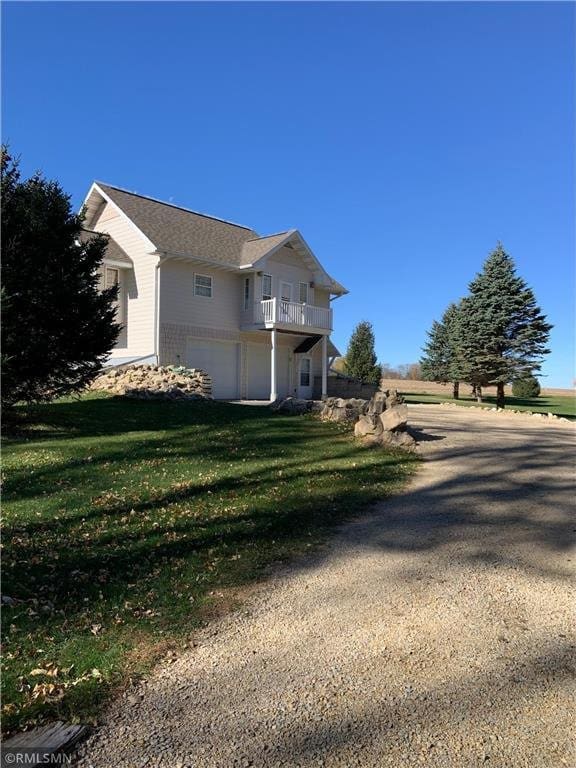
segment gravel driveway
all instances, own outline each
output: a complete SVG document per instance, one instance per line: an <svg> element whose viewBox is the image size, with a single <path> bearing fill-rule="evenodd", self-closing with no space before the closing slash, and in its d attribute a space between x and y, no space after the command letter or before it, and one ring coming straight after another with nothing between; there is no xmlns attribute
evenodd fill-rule
<svg viewBox="0 0 576 768"><path fill-rule="evenodd" d="M539 768L576 765L572 739L574 704L575 639L572 634L574 597L570 590L573 562L574 425L551 420L500 414L459 407L410 406L410 425L423 431L421 449L428 459L407 492L377 506L370 514L344 527L317 560L280 574L242 609L203 632L195 647L172 664L161 666L141 688L113 704L104 727L82 748L81 766L188 766L192 768L240 766L360 766L373 768L415 766L486 766Z"/></svg>

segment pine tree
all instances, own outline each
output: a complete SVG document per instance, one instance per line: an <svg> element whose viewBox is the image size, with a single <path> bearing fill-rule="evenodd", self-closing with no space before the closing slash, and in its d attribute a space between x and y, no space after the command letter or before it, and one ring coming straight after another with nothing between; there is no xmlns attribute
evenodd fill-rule
<svg viewBox="0 0 576 768"><path fill-rule="evenodd" d="M460 360L460 346L459 335L460 331L459 318L459 306L453 303L448 306L440 322L434 321L431 329L428 333L429 339L423 350L424 354L420 362L422 376L426 380L442 383L453 382L453 399L459 399L459 384L462 378L462 368Z"/></svg>
<svg viewBox="0 0 576 768"><path fill-rule="evenodd" d="M361 321L356 327L351 337L346 355L346 371L349 375L357 378L365 382L378 384L381 377L381 372L377 363L377 359L374 347L375 341L372 325L366 321Z"/></svg>
<svg viewBox="0 0 576 768"><path fill-rule="evenodd" d="M487 258L482 270L470 284L470 294L461 303L459 320L463 370L463 378L476 387L497 386L497 406L505 407L504 386L514 380L523 378L540 369L543 356L549 352L546 346L552 325L548 323L537 303L534 293L516 273L514 262L499 243L497 247Z"/></svg>
<svg viewBox="0 0 576 768"><path fill-rule="evenodd" d="M106 236L82 237L82 217L72 212L69 198L56 182L46 180L38 173L26 181L21 181L18 165L3 146L1 155L2 313L2 404L8 406L18 401L40 401L83 389L100 370L118 335L119 327L114 321L116 288L100 291L98 273L107 245Z"/></svg>

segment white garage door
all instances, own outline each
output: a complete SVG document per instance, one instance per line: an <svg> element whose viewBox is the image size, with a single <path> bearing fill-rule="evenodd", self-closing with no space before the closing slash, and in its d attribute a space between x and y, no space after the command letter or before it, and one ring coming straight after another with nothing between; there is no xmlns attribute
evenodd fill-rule
<svg viewBox="0 0 576 768"><path fill-rule="evenodd" d="M267 344L247 344L247 399L268 399L270 395L271 381L271 347ZM286 347L278 347L277 352L277 374L278 396L288 396L289 382L289 354L290 350Z"/></svg>
<svg viewBox="0 0 576 768"><path fill-rule="evenodd" d="M187 342L186 353L186 366L202 369L210 375L212 380L212 394L215 399L239 399L239 344L234 342L206 341L202 340L192 339Z"/></svg>

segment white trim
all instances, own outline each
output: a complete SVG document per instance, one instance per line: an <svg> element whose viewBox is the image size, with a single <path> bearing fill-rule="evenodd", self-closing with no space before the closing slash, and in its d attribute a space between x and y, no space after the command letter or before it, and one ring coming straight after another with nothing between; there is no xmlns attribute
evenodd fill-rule
<svg viewBox="0 0 576 768"><path fill-rule="evenodd" d="M85 199L82 207L87 206L87 202L94 191L96 191L111 205L116 209L119 213L130 225L144 240L147 243L149 252L154 254L158 249L154 244L137 226L128 215L124 212L122 208L111 199L100 187L97 182L93 182L88 194Z"/></svg>
<svg viewBox="0 0 576 768"><path fill-rule="evenodd" d="M194 297L206 299L212 299L214 296L214 280L212 275L208 275L201 273L193 272L193 283ZM198 277L206 279L210 281L210 296L201 293L197 293L196 277ZM206 288L209 286L204 286L202 287Z"/></svg>
<svg viewBox="0 0 576 768"><path fill-rule="evenodd" d="M298 286L298 301L303 304L307 304L310 303L309 298L310 289L309 282L299 281ZM306 297L304 301L302 300L301 293L301 289L304 285L306 289Z"/></svg>
<svg viewBox="0 0 576 768"><path fill-rule="evenodd" d="M260 296L262 301L272 300L273 296L273 275L266 273L262 273L260 280ZM267 298L265 300L264 295L265 295L263 290L264 286L264 277L270 277L270 295L266 294Z"/></svg>
<svg viewBox="0 0 576 768"><path fill-rule="evenodd" d="M237 265L227 264L185 253L167 250L162 251L158 251L155 253L169 256L173 260L177 260L189 262L197 262L198 264L207 265L216 270L229 271L237 274L241 271Z"/></svg>
<svg viewBox="0 0 576 768"><path fill-rule="evenodd" d="M246 311L250 309L252 305L251 298L251 279L248 275L248 277L244 277L243 284L243 311Z"/></svg>
<svg viewBox="0 0 576 768"><path fill-rule="evenodd" d="M102 264L106 267L110 267L127 270L133 269L133 263L129 264L111 259L104 258Z"/></svg>
<svg viewBox="0 0 576 768"><path fill-rule="evenodd" d="M154 354L156 358L156 364L159 365L160 339L160 266L169 259L168 255L160 258L155 266L154 281Z"/></svg>
<svg viewBox="0 0 576 768"><path fill-rule="evenodd" d="M325 270L304 239L299 231L295 229L292 229L287 232L285 237L262 256L250 265L245 265L240 268L246 268L261 269L274 254L288 242L292 240L297 240L300 246L315 267L321 277L328 279L328 284L324 287L333 293L342 294L348 293L347 289L332 278ZM315 270L311 269L312 273Z"/></svg>
<svg viewBox="0 0 576 768"><path fill-rule="evenodd" d="M325 334L322 338L322 363L321 386L321 399L325 399L327 395L327 374L328 366L327 343L328 338Z"/></svg>
<svg viewBox="0 0 576 768"><path fill-rule="evenodd" d="M271 332L271 383L270 402L274 402L278 399L277 386L277 332L274 327Z"/></svg>

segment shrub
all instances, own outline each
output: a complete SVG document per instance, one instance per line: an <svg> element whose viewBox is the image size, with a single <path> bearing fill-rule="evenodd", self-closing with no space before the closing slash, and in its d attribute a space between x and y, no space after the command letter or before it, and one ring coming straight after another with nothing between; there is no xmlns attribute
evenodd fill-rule
<svg viewBox="0 0 576 768"><path fill-rule="evenodd" d="M540 385L537 379L533 376L527 376L527 377L513 381L512 388L513 396L520 398L534 398L539 396L541 391Z"/></svg>

